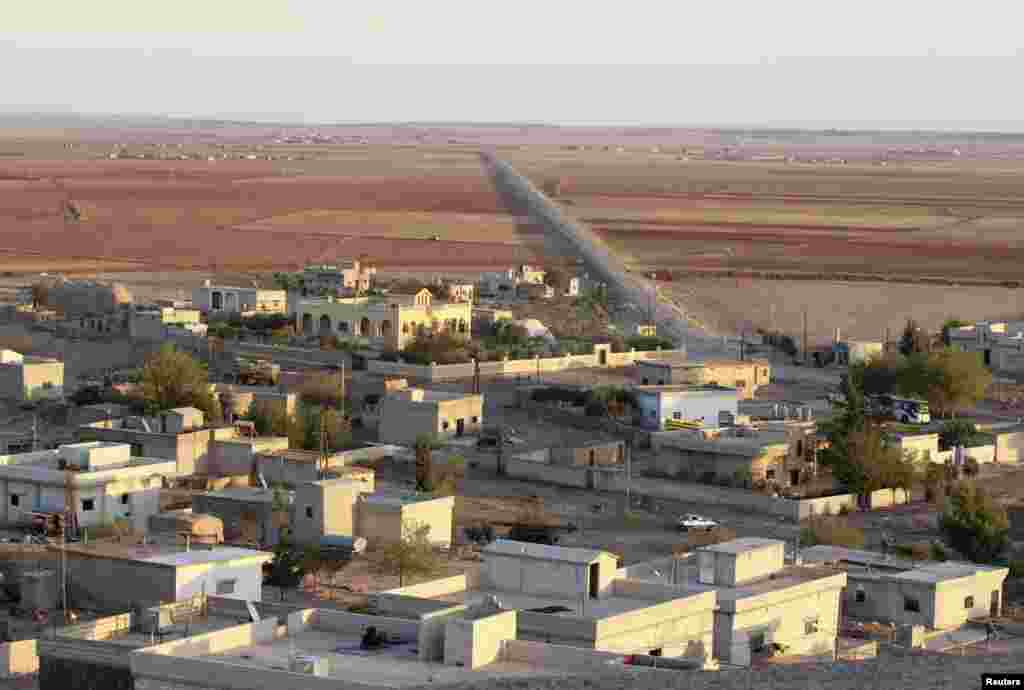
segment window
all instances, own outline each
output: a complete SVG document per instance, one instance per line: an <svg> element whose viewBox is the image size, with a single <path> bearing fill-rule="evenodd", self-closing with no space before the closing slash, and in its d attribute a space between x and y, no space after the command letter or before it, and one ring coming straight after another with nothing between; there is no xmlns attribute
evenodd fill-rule
<svg viewBox="0 0 1024 690"><path fill-rule="evenodd" d="M216 591L217 595L232 594L235 592L237 580L233 579L227 580L219 580L216 584Z"/></svg>
<svg viewBox="0 0 1024 690"><path fill-rule="evenodd" d="M142 444L138 443L131 443L130 446L130 455L136 457L141 457L143 454L143 448Z"/></svg>
<svg viewBox="0 0 1024 690"><path fill-rule="evenodd" d="M448 430L449 428L449 422L447 421L442 421L442 430Z"/></svg>
<svg viewBox="0 0 1024 690"><path fill-rule="evenodd" d="M682 417L681 412L677 411L673 413L673 419L677 420L681 420Z"/></svg>
<svg viewBox="0 0 1024 690"><path fill-rule="evenodd" d="M314 511L312 506L307 506L305 510L306 516L307 518L312 519L314 516Z"/></svg>
<svg viewBox="0 0 1024 690"><path fill-rule="evenodd" d="M479 423L479 418L478 416L474 416L470 419L472 419L472 423L475 424Z"/></svg>
<svg viewBox="0 0 1024 690"><path fill-rule="evenodd" d="M964 601L964 609L970 609L974 608L974 596L967 596Z"/></svg>
<svg viewBox="0 0 1024 690"><path fill-rule="evenodd" d="M769 373L769 370L766 368L765 367L762 371L762 376L767 377L768 377Z"/></svg>
<svg viewBox="0 0 1024 690"><path fill-rule="evenodd" d="M910 612L920 612L920 605L919 601L915 598L909 597L905 597L904 604L904 610Z"/></svg>
<svg viewBox="0 0 1024 690"><path fill-rule="evenodd" d="M82 499L82 511L93 511L95 508L95 499Z"/></svg>
<svg viewBox="0 0 1024 690"><path fill-rule="evenodd" d="M649 384L649 380L648 377L643 377L642 381L642 385L647 385Z"/></svg>
<svg viewBox="0 0 1024 690"><path fill-rule="evenodd" d="M805 619L805 635L812 635L818 632L818 618L814 618L810 619Z"/></svg>
<svg viewBox="0 0 1024 690"><path fill-rule="evenodd" d="M768 469L766 472L766 479L767 479L771 480L775 478L775 470L773 469Z"/></svg>
<svg viewBox="0 0 1024 690"><path fill-rule="evenodd" d="M864 603L866 600L866 592L862 587L858 587L855 591L855 603Z"/></svg>
<svg viewBox="0 0 1024 690"><path fill-rule="evenodd" d="M125 494L120 497L120 501L122 505L129 505L130 503L130 496L129 494Z"/></svg>
<svg viewBox="0 0 1024 690"><path fill-rule="evenodd" d="M10 505L15 507L19 506L20 502L20 496L16 494L10 494Z"/></svg>

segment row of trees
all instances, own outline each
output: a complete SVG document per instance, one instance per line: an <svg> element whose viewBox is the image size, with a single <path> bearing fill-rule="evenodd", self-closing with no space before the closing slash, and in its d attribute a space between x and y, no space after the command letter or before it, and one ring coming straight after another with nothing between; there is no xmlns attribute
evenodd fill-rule
<svg viewBox="0 0 1024 690"><path fill-rule="evenodd" d="M851 366L851 374L856 367L861 377L863 390L868 394L897 393L904 396L926 398L933 409L941 414L950 416L984 398L985 392L992 380L991 372L986 368L979 353L959 351L946 347L925 352L913 351L906 355L894 353L883 357L873 358L865 364Z"/></svg>
<svg viewBox="0 0 1024 690"><path fill-rule="evenodd" d="M886 366L883 359L865 365L851 366L842 386L845 402L836 403L833 417L818 426L828 442L818 457L852 493L865 494L882 488L901 488L908 491L916 484L923 484L927 495L934 497L939 487L945 485L948 502L940 521L940 526L950 545L970 559L979 562L990 562L1004 551L1008 543L1008 520L1005 511L971 481L959 481L959 469L951 465L944 466L925 461L888 443L883 428L865 415L864 394L867 379ZM918 376L945 376L950 370L941 369L950 351L943 349L936 352L906 354L898 374L913 380ZM945 435L948 444L964 443L974 432L973 424L947 424ZM915 367L935 367L939 373L908 372ZM964 467L966 476L976 474L977 464ZM814 534L814 539L823 539L822 535ZM929 358L939 354L939 360Z"/></svg>

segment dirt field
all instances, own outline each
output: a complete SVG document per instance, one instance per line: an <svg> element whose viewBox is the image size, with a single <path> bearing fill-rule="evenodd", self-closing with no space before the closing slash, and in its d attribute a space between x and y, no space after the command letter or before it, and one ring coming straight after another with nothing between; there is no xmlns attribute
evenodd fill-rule
<svg viewBox="0 0 1024 690"><path fill-rule="evenodd" d="M559 199L568 211L592 224L604 240L638 270L671 269L685 277L669 290L697 320L718 331L733 331L743 321L793 331L807 306L810 335L827 337L836 326L852 337L878 338L887 326L896 330L910 313L930 327L953 314L970 320L1020 314L1018 290L981 287L791 281L731 281L695 277L725 270L835 275L843 273L881 275L898 280L1019 281L1024 242L1017 229L1024 220L1024 143L1011 137L958 137L953 135L750 133L702 130L521 127L319 127L331 143L282 144L282 128L226 124L187 129L144 127L30 132L0 129L0 272L137 273L140 290L162 290L153 275L165 275L173 288L189 275L218 276L294 269L307 262L364 255L385 271L479 271L523 261L545 261L536 230L507 214L479 165L478 150L488 146L536 182L560 181ZM111 160L112 151L163 160ZM67 203L81 216L68 221Z"/></svg>
<svg viewBox="0 0 1024 690"><path fill-rule="evenodd" d="M694 277L660 285L659 289L686 304L699 320L718 332L737 332L746 323L747 328L777 329L798 337L802 331L802 311L807 308L808 335L811 342L830 339L835 328L840 328L841 335L862 339L881 340L887 327L891 337L896 337L902 330L908 317L914 317L924 328L938 328L949 316L970 320L985 318L1019 318L1024 312L1024 290L993 287L922 285L895 283L826 282L822 281L710 278Z"/></svg>

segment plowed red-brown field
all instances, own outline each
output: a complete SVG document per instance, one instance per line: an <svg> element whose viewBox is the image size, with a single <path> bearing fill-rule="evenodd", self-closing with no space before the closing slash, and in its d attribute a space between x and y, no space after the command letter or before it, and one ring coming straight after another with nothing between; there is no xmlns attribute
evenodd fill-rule
<svg viewBox="0 0 1024 690"><path fill-rule="evenodd" d="M10 257L48 256L54 261L135 262L165 267L286 267L308 261L369 254L382 266L448 266L483 267L512 263L529 257L511 231L513 221L504 213L488 180L475 162L455 170L423 168L404 154L389 167L371 166L365 176L358 161L341 161L335 167L346 174L322 175L323 165L308 175L300 163L283 164L272 161L149 161L121 160L0 162L0 254ZM63 207L69 201L82 212L78 222L68 222Z"/></svg>

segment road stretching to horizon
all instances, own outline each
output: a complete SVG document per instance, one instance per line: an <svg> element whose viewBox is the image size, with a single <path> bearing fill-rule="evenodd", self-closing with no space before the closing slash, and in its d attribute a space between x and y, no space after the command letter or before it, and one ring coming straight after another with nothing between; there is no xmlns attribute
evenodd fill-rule
<svg viewBox="0 0 1024 690"><path fill-rule="evenodd" d="M685 346L690 356L720 356L727 350L722 337L690 325L684 310L674 303L661 299L654 283L628 270L626 264L585 224L571 217L509 164L488 152L481 152L481 159L492 180L496 190L511 211L529 218L545 230L545 238L563 256L570 255L582 260L587 272L605 284L611 295L624 304L631 305L640 313L650 305L659 334L665 335Z"/></svg>

